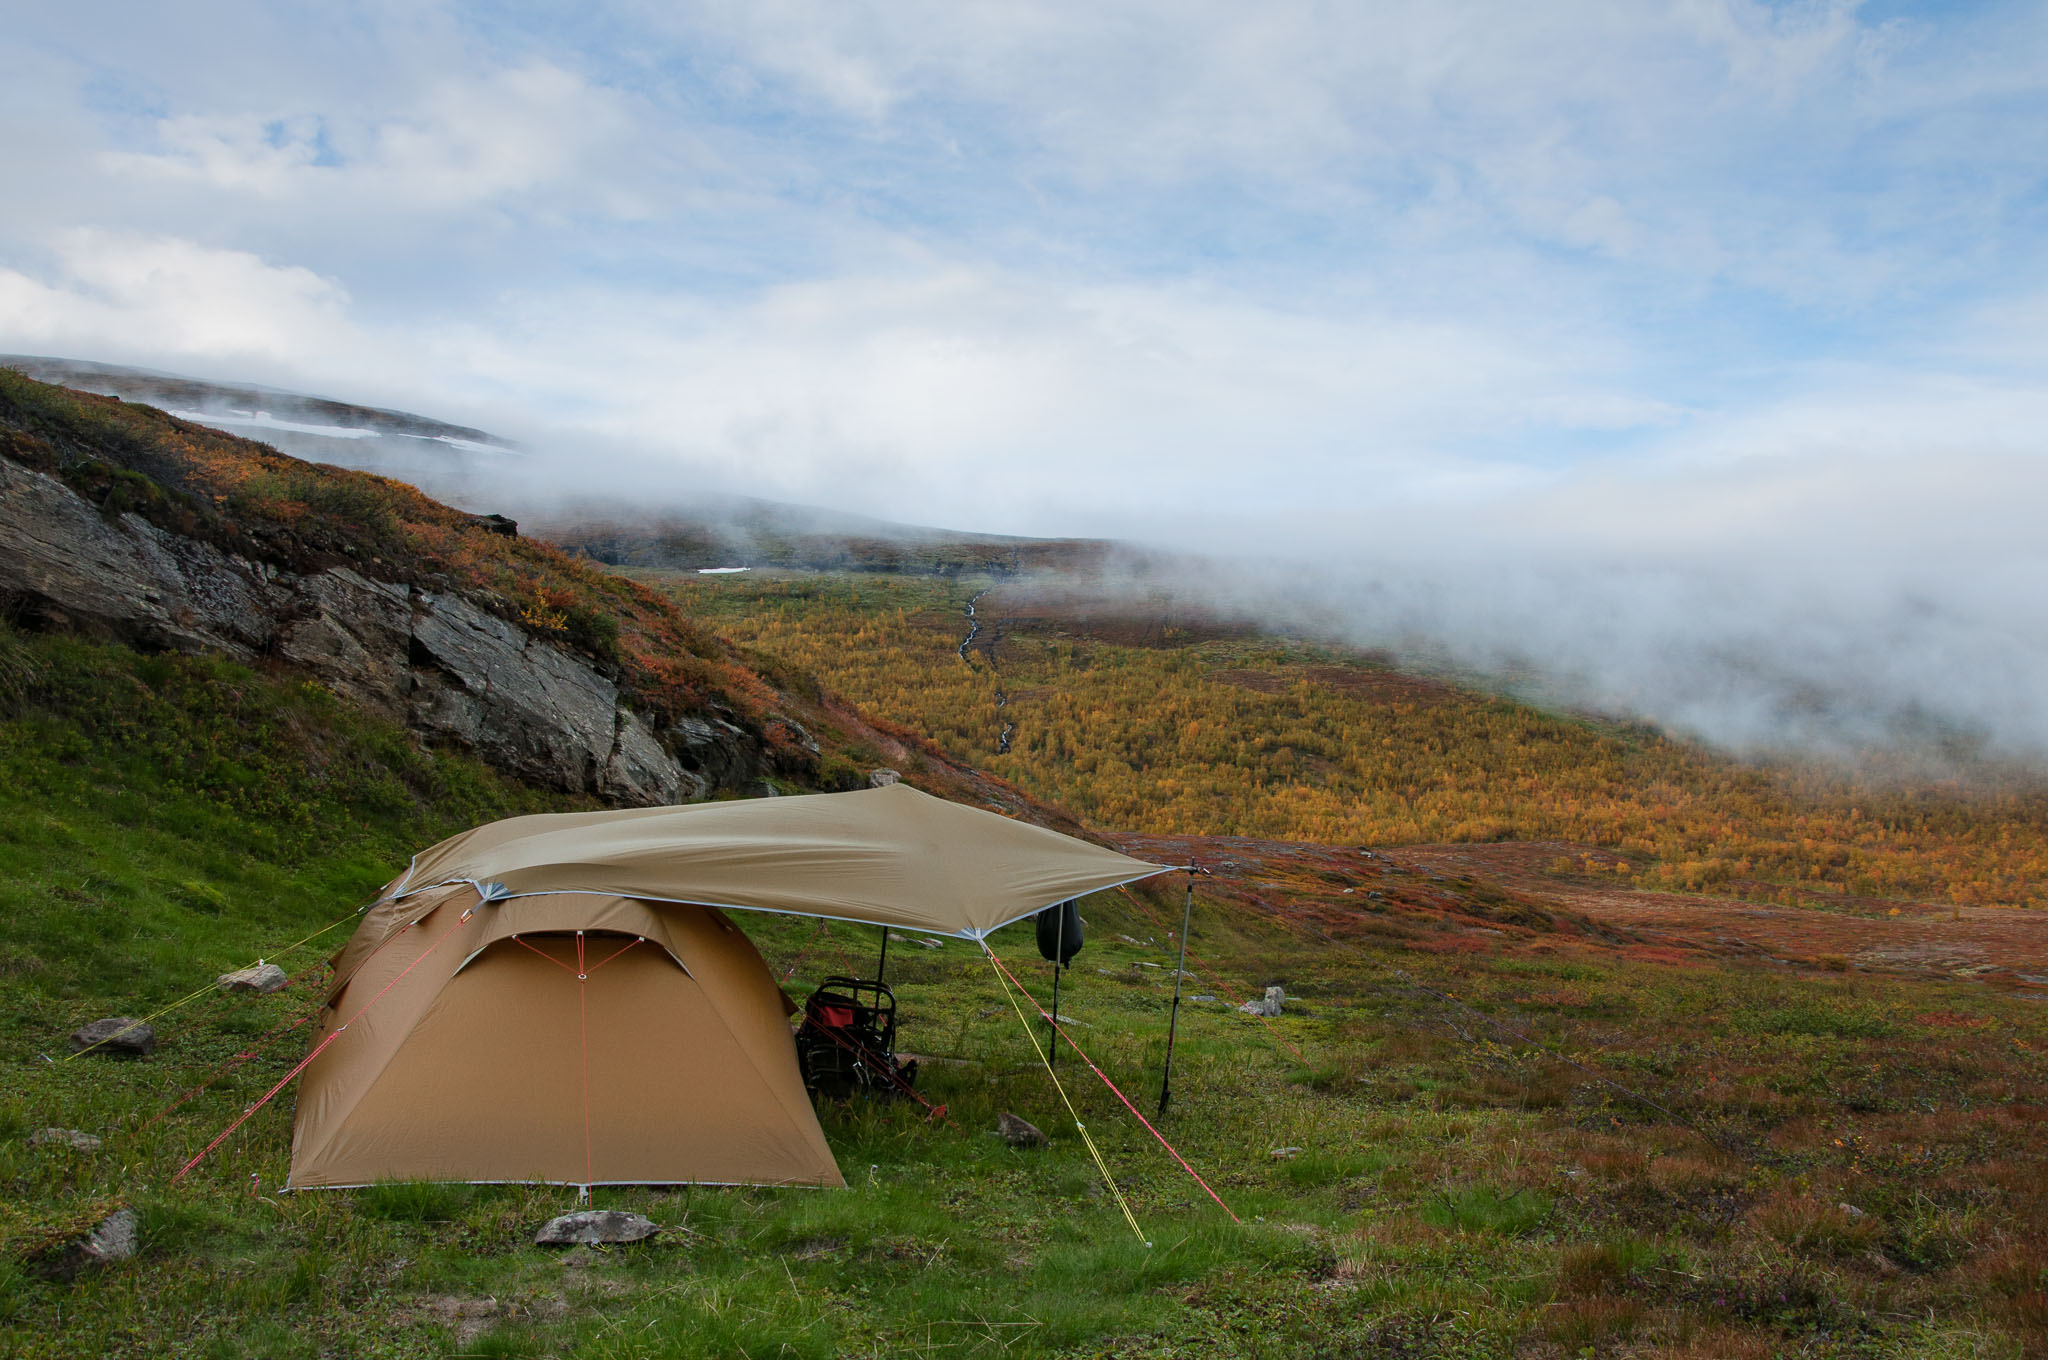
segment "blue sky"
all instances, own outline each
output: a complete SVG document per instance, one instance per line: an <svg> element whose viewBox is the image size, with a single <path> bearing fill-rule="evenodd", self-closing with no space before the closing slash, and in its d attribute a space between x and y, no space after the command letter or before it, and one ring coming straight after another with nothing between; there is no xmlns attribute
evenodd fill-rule
<svg viewBox="0 0 2048 1360"><path fill-rule="evenodd" d="M0 348L99 358L397 405L525 437L578 488L732 489L988 530L1195 535L1255 552L1372 548L1390 561L1736 573L1810 585L1784 616L1883 619L1907 596L2008 623L1981 639L2015 675L2048 655L2042 515L2048 500L2048 16L2039 4L1327 3L753 0L749 4L17 6L0 44Z"/></svg>

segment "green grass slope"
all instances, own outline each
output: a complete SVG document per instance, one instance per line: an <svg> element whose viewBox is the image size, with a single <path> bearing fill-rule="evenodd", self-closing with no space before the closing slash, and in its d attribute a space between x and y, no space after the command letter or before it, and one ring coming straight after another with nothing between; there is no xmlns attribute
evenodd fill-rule
<svg viewBox="0 0 2048 1360"><path fill-rule="evenodd" d="M2023 1356L2048 1343L2048 1174L2039 1137L2048 1080L2048 1020L2040 1007L1963 983L1804 976L1728 962L1681 967L1503 945L1449 955L1414 951L1393 931L1337 942L1201 903L1167 1134L1244 1222L1233 1225L1070 1052L1059 1065L1072 1113L1032 1052L991 966L959 942L890 951L907 1046L928 1055L925 1088L943 1118L907 1101L823 1112L848 1191L600 1189L597 1203L647 1213L666 1228L653 1245L602 1253L534 1248L533 1229L576 1202L564 1189L402 1185L281 1197L290 1125L289 1090L175 1186L170 1176L299 1058L326 940L279 960L302 981L270 998L203 995L159 1020L162 1047L143 1062L64 1061L63 1036L80 1019L154 1011L233 966L345 916L419 846L470 822L551 804L458 758L430 753L302 683L230 665L8 634L0 648L0 1071L0 1353L25 1356L1438 1356ZM1170 1001L1164 924L1180 905L1171 883L1085 902L1092 935L1061 997L1080 1044L1149 1115L1155 1102ZM751 917L745 923L794 990L870 964L876 932ZM139 1209L143 1249L135 1259L64 1284L39 1278L35 1253L121 1203ZM991 1135L998 1110L1018 1111L1053 1136L1044 1150L1013 1151ZM1274 979L1295 999L1269 1026L1227 1004ZM994 946L1041 997L1047 980L1023 929ZM45 1125L83 1129L107 1140L95 1154L27 1143ZM1074 1124L1079 1117L1116 1183L1112 1193ZM1415 984L1455 991L1479 1011L1447 1004Z"/></svg>

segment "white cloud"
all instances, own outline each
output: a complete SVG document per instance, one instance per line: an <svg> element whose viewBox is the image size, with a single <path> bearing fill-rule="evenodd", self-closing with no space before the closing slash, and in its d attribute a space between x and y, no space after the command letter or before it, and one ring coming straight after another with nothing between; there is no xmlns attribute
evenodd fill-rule
<svg viewBox="0 0 2048 1360"><path fill-rule="evenodd" d="M593 169L621 170L617 157L634 129L624 99L550 63L535 63L471 78L442 78L418 94L412 108L393 116L329 116L311 109L169 116L156 124L157 150L105 152L102 163L114 174L138 180L189 184L272 200L348 202L355 211L442 212L528 195L563 184L599 180ZM632 201L631 185L619 182L603 195L608 207Z"/></svg>
<svg viewBox="0 0 2048 1360"><path fill-rule="evenodd" d="M339 284L302 267L274 265L246 252L208 248L188 240L79 229L63 233L55 244L56 277L45 281L16 270L0 270L0 334L10 346L106 355L235 358L273 369L279 357L321 354L337 358L335 340L348 334L347 293Z"/></svg>
<svg viewBox="0 0 2048 1360"><path fill-rule="evenodd" d="M1739 732L1768 728L1772 686L1688 688L1686 666L1716 650L1800 681L1854 655L1886 695L1976 695L1951 709L2046 728L2017 685L2048 626L2018 583L2038 583L2048 246L2039 230L2048 40L2038 7L2006 3L1880 23L1856 4L1705 0L1226 5L1219 0L722 0L680 8L621 0L553 28L459 5L377 3L319 12L278 9L236 24L138 6L87 45L70 22L31 14L0 36L0 344L260 380L444 415L562 450L561 479L659 493L701 483L987 529L1165 533L1174 541L1299 549L1291 579L1328 572L1339 596L1403 563L1414 579L1370 620L1436 619L1474 655L1509 646L1586 677L1587 689Z"/></svg>

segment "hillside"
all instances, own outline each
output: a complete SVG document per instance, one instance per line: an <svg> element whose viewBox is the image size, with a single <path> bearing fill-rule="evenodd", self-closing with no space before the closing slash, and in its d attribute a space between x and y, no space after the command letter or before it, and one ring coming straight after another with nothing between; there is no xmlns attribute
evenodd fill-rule
<svg viewBox="0 0 2048 1360"><path fill-rule="evenodd" d="M2024 1357L2048 1344L2048 915L2010 908L2039 883L2041 795L2022 780L1933 789L1810 768L1746 766L1639 728L1520 707L1454 676L1416 676L1161 599L1143 609L1017 576L615 573L381 479L319 466L136 406L0 376L0 1273L0 1353L30 1357L636 1356L1361 1356L1477 1360L1597 1357ZM523 812L645 800L668 769L678 791L715 797L844 787L881 764L938 793L1088 833L1156 863L1198 861L1169 1110L1156 1114L1178 958L1181 876L1085 899L1088 945L1061 983L1070 1049L1054 1090L990 961L959 940L889 952L904 1047L924 1055L920 1103L825 1104L820 1117L849 1190L600 1186L594 1200L659 1222L652 1244L600 1252L536 1247L534 1228L577 1204L572 1188L415 1184L284 1196L292 1087L332 946L408 854L466 825ZM875 967L874 929L738 914L791 993ZM65 1280L50 1253L120 1205L138 1213L138 1254ZM135 1062L66 1057L74 1027L111 1015L150 1016L161 1042ZM275 995L234 996L211 980L262 955L292 975ZM1049 1000L1027 922L990 941L1026 988ZM1133 1118L1111 1080L1216 1190L1213 1202ZM1047 1131L1047 1147L1010 1148L991 1133L1005 1110ZM171 1175L272 1090L281 1093L176 1184ZM1277 984L1286 1005L1269 1020L1236 1009Z"/></svg>
<svg viewBox="0 0 2048 1360"><path fill-rule="evenodd" d="M791 788L852 787L885 765L939 791L1061 822L1061 815L944 758L913 735L871 725L799 672L786 672L696 625L665 598L519 533L511 522L454 511L400 482L317 464L141 406L49 386L0 368L0 532L16 550L0 561L0 594L18 625L116 638L152 650L213 651L298 671L404 722L424 739L472 750L513 777L614 801L657 802L721 791L758 793L777 780Z"/></svg>
<svg viewBox="0 0 2048 1360"><path fill-rule="evenodd" d="M1639 725L1545 711L1493 694L1466 677L1405 675L1372 655L1260 636L1250 624L1167 599L1136 602L1027 581L931 581L820 577L716 578L640 572L690 612L793 668L811 672L869 712L928 733L957 759L995 771L1097 827L1169 835L1231 835L1349 844L1543 842L1553 872L1646 889L1705 891L1767 902L1833 907L1863 902L2048 907L2048 786L2030 772L1987 767L1969 784L1798 761L1744 762Z"/></svg>

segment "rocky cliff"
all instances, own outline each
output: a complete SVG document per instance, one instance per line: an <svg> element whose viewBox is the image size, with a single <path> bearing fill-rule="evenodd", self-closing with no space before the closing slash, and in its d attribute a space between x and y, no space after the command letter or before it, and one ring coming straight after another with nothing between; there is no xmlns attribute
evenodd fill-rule
<svg viewBox="0 0 2048 1360"><path fill-rule="evenodd" d="M353 546L345 532L284 513L233 523L209 508L203 490L176 462L176 447L123 447L120 430L67 421L64 395L7 374L18 402L0 401L0 610L19 624L111 637L145 649L210 650L294 666L348 697L401 717L421 738L468 748L508 774L536 784L634 805L684 801L724 789L758 791L764 776L816 758L816 744L790 716L772 714L786 750L776 750L739 709L712 696L688 709L671 693L660 703L635 702L619 662L576 646L568 621L573 602L558 590L524 606L501 590L463 589L457 572L426 570ZM504 525L468 524L465 516L438 506L454 533L502 537Z"/></svg>

